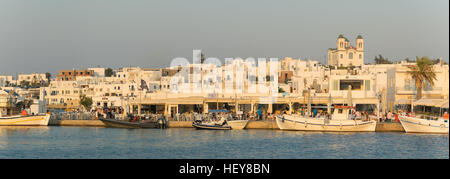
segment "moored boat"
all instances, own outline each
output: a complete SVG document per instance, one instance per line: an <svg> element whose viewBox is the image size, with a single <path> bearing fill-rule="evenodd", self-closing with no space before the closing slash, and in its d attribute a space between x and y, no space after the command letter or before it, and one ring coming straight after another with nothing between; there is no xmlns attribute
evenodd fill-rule
<svg viewBox="0 0 450 179"><path fill-rule="evenodd" d="M51 115L50 114L46 114L44 115L39 115L23 116L17 115L19 116L1 117L0 118L0 126L47 126Z"/></svg>
<svg viewBox="0 0 450 179"><path fill-rule="evenodd" d="M231 130L232 128L231 126L227 125L211 124L204 124L197 122L193 122L192 126L197 129L215 130Z"/></svg>
<svg viewBox="0 0 450 179"><path fill-rule="evenodd" d="M229 120L231 121L227 121L227 124L233 129L244 129L247 125L249 121L250 120Z"/></svg>
<svg viewBox="0 0 450 179"><path fill-rule="evenodd" d="M136 122L132 122L124 120L120 120L107 118L99 118L107 127L124 128L162 128L160 129L168 128L168 122L163 119L159 119L155 121L151 120L147 120Z"/></svg>
<svg viewBox="0 0 450 179"><path fill-rule="evenodd" d="M46 113L46 108L43 90L41 90L40 96L41 100L33 99L23 99L16 93L12 90L0 90L0 126L47 126L51 115ZM25 100L31 102L31 105L26 105ZM29 115L30 112L33 115ZM29 108L34 107L31 109Z"/></svg>
<svg viewBox="0 0 450 179"><path fill-rule="evenodd" d="M400 121L406 133L435 133L448 134L449 132L449 123L448 119L439 118L435 119L429 119L431 118L425 119L419 118L417 117L399 116Z"/></svg>
<svg viewBox="0 0 450 179"><path fill-rule="evenodd" d="M351 108L341 107L336 106L333 114L331 119L323 118L316 118L297 115L286 115L276 117L276 122L278 126L281 130L289 130L312 131L323 131L346 132L374 132L376 127L377 122L372 120L368 121L358 120L352 120L347 118Z"/></svg>

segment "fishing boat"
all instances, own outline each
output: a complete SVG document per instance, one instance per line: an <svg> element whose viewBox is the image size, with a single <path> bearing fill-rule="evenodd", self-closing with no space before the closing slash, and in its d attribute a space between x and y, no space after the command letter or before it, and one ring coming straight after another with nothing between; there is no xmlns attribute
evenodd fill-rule
<svg viewBox="0 0 450 179"><path fill-rule="evenodd" d="M99 118L99 120L103 122L107 127L122 128L162 128L160 129L168 128L168 124L166 120L162 118L159 119L155 121L153 120L142 120L138 122L134 122L125 120L121 120L108 118Z"/></svg>
<svg viewBox="0 0 450 179"><path fill-rule="evenodd" d="M276 122L278 126L281 130L290 130L313 131L324 131L347 132L374 132L376 128L376 120L371 120L367 121L356 119L350 119L351 110L355 108L352 104L352 99L351 86L349 86L347 96L348 100L347 102L347 106L343 106L335 105L333 114L329 117L312 117L297 115L290 115L286 114L281 116L280 115L276 116ZM308 101L308 111L311 111L311 105Z"/></svg>
<svg viewBox="0 0 450 179"><path fill-rule="evenodd" d="M399 116L399 120L405 131L405 132L410 133L437 133L448 134L449 132L449 123L448 119L438 118L436 118L424 116L426 119L421 118L417 117Z"/></svg>
<svg viewBox="0 0 450 179"><path fill-rule="evenodd" d="M40 115L36 115L24 116L20 115L7 117L0 117L0 126L47 126L51 115L49 114L44 114Z"/></svg>
<svg viewBox="0 0 450 179"><path fill-rule="evenodd" d="M0 126L47 126L50 118L51 114L45 114L46 110L45 101L43 100L33 100L33 104L30 105L34 108L32 109L28 109L29 112L25 110L20 111L21 108L27 105L18 105L24 103L18 94L11 90L10 91L6 90L0 90ZM43 95L41 92L41 98L43 99ZM27 114L31 112L32 111L32 115Z"/></svg>
<svg viewBox="0 0 450 179"><path fill-rule="evenodd" d="M376 127L376 121L371 121L355 120L349 119L349 116L351 107L343 106L335 106L335 109L331 119L323 118L325 117L316 118L298 115L288 115L276 116L276 122L278 126L281 130L289 130L312 131L325 131L348 132L374 132Z"/></svg>

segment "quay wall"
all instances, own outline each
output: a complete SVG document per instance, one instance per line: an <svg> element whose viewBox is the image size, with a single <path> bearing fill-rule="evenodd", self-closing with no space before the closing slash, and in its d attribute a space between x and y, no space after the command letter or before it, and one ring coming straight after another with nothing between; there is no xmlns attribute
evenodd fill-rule
<svg viewBox="0 0 450 179"><path fill-rule="evenodd" d="M88 126L95 127L106 127L100 120L50 120L49 123L50 126L81 126L90 127ZM276 121L270 120L264 120L262 121L249 121L245 129L264 129L279 130L278 125L277 127ZM378 123L376 128L376 132L404 132L404 130L400 123ZM192 121L169 121L169 128L192 128Z"/></svg>
<svg viewBox="0 0 450 179"><path fill-rule="evenodd" d="M84 126L101 127L105 127L105 125L99 120L50 120L48 125L51 126Z"/></svg>
<svg viewBox="0 0 450 179"><path fill-rule="evenodd" d="M276 125L276 121L272 120L266 120L262 121L249 121L245 129L266 129L279 130L279 128L277 124Z"/></svg>
<svg viewBox="0 0 450 179"><path fill-rule="evenodd" d="M395 123L388 122L384 123L377 123L376 130L376 132L405 132L405 130L404 130L402 125L399 123Z"/></svg>

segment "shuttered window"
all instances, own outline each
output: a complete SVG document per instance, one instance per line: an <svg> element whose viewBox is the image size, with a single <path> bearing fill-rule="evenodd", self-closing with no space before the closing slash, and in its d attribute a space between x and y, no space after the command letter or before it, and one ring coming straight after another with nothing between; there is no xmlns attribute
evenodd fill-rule
<svg viewBox="0 0 450 179"><path fill-rule="evenodd" d="M365 89L366 91L370 91L370 80L365 80Z"/></svg>

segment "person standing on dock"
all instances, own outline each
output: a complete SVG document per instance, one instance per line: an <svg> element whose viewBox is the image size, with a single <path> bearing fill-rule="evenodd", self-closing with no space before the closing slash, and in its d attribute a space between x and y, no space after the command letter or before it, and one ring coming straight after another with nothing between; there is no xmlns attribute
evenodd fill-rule
<svg viewBox="0 0 450 179"><path fill-rule="evenodd" d="M262 113L260 109L257 110L258 118L260 120L262 120Z"/></svg>
<svg viewBox="0 0 450 179"><path fill-rule="evenodd" d="M389 113L387 115L387 119L391 121L393 117L393 114L390 110Z"/></svg>

